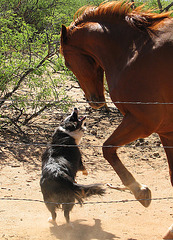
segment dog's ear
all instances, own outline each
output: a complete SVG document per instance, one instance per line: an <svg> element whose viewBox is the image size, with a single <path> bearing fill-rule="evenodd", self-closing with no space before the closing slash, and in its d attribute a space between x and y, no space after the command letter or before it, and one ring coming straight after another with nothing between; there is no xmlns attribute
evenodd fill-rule
<svg viewBox="0 0 173 240"><path fill-rule="evenodd" d="M61 30L61 39L63 43L66 43L67 41L67 29L65 25L62 25Z"/></svg>

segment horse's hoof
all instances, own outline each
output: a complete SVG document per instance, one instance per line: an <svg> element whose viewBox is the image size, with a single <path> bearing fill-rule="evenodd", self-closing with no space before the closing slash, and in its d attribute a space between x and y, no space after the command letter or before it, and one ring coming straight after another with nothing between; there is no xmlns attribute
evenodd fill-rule
<svg viewBox="0 0 173 240"><path fill-rule="evenodd" d="M150 189L146 186L145 185L141 185L140 189L135 193L135 197L144 207L148 207L150 205L151 201L151 193Z"/></svg>
<svg viewBox="0 0 173 240"><path fill-rule="evenodd" d="M163 238L163 239L172 240L173 240L173 225L171 225L168 231Z"/></svg>

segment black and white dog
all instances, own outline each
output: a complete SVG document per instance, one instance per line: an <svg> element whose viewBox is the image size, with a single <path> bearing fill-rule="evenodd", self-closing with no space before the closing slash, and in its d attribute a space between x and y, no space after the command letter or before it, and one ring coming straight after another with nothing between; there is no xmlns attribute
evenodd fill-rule
<svg viewBox="0 0 173 240"><path fill-rule="evenodd" d="M48 209L51 213L51 217L50 217L48 222L55 223L56 217L56 208L60 208L62 205L62 210L64 211L64 215L68 224L70 220L68 216L74 205L76 200L82 205L84 198L94 195L104 195L104 190L99 184L87 185L80 185L75 182L75 178L77 171L83 171L83 174L88 174L82 162L81 158L81 154L79 149L77 145L79 145L85 129L84 124L86 116L78 119L78 111L75 107L72 114L65 119L60 125L54 133L52 139L50 146L45 151L42 156L42 175L40 181L41 189L45 203Z"/></svg>

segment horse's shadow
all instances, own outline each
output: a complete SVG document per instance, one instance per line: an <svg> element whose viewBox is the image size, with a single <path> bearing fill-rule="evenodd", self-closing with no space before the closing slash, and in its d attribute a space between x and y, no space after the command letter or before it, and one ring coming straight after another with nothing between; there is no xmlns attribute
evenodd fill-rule
<svg viewBox="0 0 173 240"><path fill-rule="evenodd" d="M50 227L50 232L60 240L89 240L93 239L104 240L109 240L118 239L120 238L111 233L104 231L101 226L101 220L99 219L95 219L94 218L95 222L93 226L85 225L87 224L82 224L80 223L86 220L75 220L77 221L73 222L73 226L71 227L66 224L60 225L62 226L55 225L52 227Z"/></svg>

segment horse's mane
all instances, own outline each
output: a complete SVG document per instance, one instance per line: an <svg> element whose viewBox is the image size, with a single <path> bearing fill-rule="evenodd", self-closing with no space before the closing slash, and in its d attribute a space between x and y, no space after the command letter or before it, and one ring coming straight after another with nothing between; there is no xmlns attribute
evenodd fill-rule
<svg viewBox="0 0 173 240"><path fill-rule="evenodd" d="M73 27L78 25L87 23L88 22L98 22L102 23L107 22L112 23L118 20L124 20L130 24L131 26L136 28L142 31L150 33L156 33L160 25L161 24L162 24L165 19L170 17L171 12L161 13L160 14L156 13L155 13L151 10L144 10L143 7L144 5L138 7L134 9L132 9L132 3L127 2L125 3L122 1L113 1L104 3L106 2L101 3L98 7L94 6L85 6L81 8L75 13L74 18L74 22Z"/></svg>

